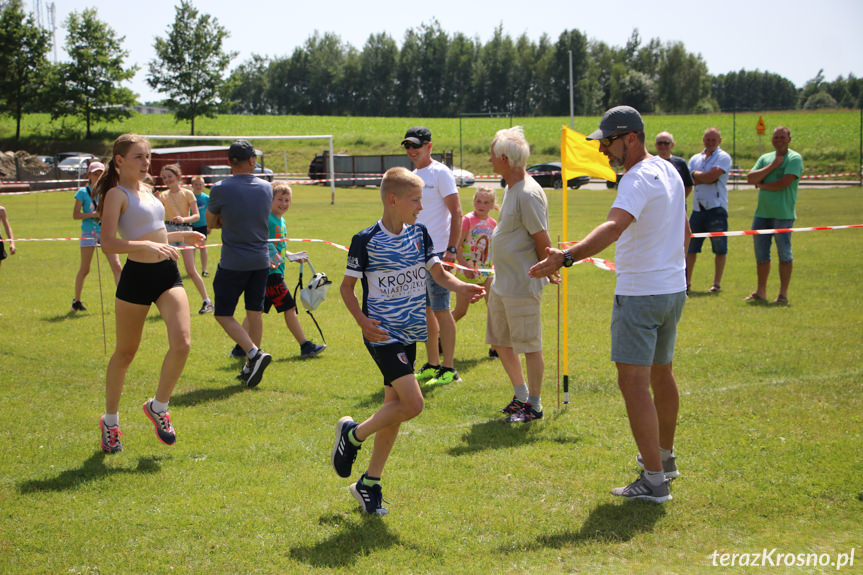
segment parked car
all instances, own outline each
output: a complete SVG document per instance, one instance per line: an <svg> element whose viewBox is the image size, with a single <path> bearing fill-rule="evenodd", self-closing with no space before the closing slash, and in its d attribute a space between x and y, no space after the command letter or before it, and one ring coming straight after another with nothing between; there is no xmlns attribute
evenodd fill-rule
<svg viewBox="0 0 863 575"><path fill-rule="evenodd" d="M562 189L561 162L550 162L548 163L536 164L529 167L526 170L541 187L546 188ZM589 182L589 176L580 176L569 179L568 183L568 187L572 189L577 189ZM502 178L501 186L505 188L506 184Z"/></svg>
<svg viewBox="0 0 863 575"><path fill-rule="evenodd" d="M70 156L60 161L57 167L59 179L85 179L87 170L90 162L96 160L95 156L89 155L83 156Z"/></svg>
<svg viewBox="0 0 863 575"><path fill-rule="evenodd" d="M474 174L466 170L458 168L453 168L453 174L455 178L457 187L467 187L471 186L475 184L475 178Z"/></svg>
<svg viewBox="0 0 863 575"><path fill-rule="evenodd" d="M37 155L37 159L46 165L50 168L55 168L55 156L47 155Z"/></svg>

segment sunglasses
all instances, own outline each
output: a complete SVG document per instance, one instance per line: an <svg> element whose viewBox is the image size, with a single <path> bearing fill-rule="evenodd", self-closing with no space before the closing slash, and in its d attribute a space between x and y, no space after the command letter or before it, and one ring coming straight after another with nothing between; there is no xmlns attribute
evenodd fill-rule
<svg viewBox="0 0 863 575"><path fill-rule="evenodd" d="M664 141L657 141L654 143L658 146L663 145L671 145L671 143L672 142L663 140Z"/></svg>
<svg viewBox="0 0 863 575"><path fill-rule="evenodd" d="M418 144L411 142L404 142L402 146L406 149L417 149L421 148L426 144Z"/></svg>
<svg viewBox="0 0 863 575"><path fill-rule="evenodd" d="M632 132L625 132L620 134L599 139L600 144L605 147L609 147L615 141Z"/></svg>

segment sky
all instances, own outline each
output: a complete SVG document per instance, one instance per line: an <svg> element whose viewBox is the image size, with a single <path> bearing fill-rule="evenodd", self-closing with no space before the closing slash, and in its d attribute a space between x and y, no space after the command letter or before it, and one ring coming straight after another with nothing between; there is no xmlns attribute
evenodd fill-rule
<svg viewBox="0 0 863 575"><path fill-rule="evenodd" d="M622 48L636 27L643 43L657 37L663 42L681 41L688 52L702 55L712 76L743 69L766 71L782 75L800 88L822 69L826 80L851 74L863 78L863 3L859 0L787 0L781 3L756 0L720 0L716 2L666 2L667 9L661 9L662 2L550 0L536 4L506 0L479 2L467 0L438 0L424 3L384 0L361 3L354 0L259 1L248 4L225 0L192 1L200 12L212 15L231 33L224 47L239 54L232 62L231 69L255 55L285 57L316 32L335 32L343 41L361 50L370 35L386 31L400 46L407 30L437 21L447 34L460 32L486 43L499 25L513 40L524 34L536 42L545 33L555 42L562 31L576 29L591 39ZM130 54L126 65L137 64L140 70L127 86L137 93L141 102L163 98L146 84L148 63L155 58L154 38L167 36L179 0L151 0L141 3L118 0L52 0L55 8L57 55L59 62L68 58L62 48L66 34L64 23L69 13L95 7L101 20L108 23L119 36L125 36L124 47ZM44 8L51 0L25 0L25 9L36 11L38 1Z"/></svg>

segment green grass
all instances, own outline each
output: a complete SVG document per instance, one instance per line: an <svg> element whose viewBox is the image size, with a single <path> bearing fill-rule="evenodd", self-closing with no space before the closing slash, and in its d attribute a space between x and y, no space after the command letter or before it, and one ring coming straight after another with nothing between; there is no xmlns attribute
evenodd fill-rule
<svg viewBox="0 0 863 575"><path fill-rule="evenodd" d="M792 147L803 155L805 174L860 173L861 116L859 110L833 110L829 111L789 111L754 113L667 116L645 115L645 128L650 144L658 131L669 130L676 136L675 153L687 158L702 149L701 139L705 128L718 127L723 135L723 148L734 155L735 164L746 170L753 166L759 154L771 150L770 134L777 125L788 125L792 131ZM213 119L201 118L196 121L198 135L238 136L334 134L336 153L361 154L401 153L399 143L406 129L415 124L427 124L433 131L436 152L453 151L455 164L477 173L491 173L487 150L496 130L510 126L509 118L395 118L315 116L256 116L224 115ZM172 115L136 115L127 120L94 125L94 139L82 142L83 127L73 120L51 122L49 114L31 114L24 117L22 143L13 142L15 124L7 117L0 118L0 147L7 149L26 149L32 153L50 153L79 149L101 155L109 154L111 141L119 134L125 132L188 135L188 123L176 123ZM326 146L325 140L313 141L259 141L255 144L267 154L267 165L278 171L306 173L310 160ZM569 124L569 117L513 118L513 125L523 125L532 146L532 160L538 162L560 160L560 127ZM576 117L575 130L588 134L598 127L599 117ZM759 116L763 116L768 129L760 142L755 129ZM176 145L166 141L155 141L154 146Z"/></svg>
<svg viewBox="0 0 863 575"><path fill-rule="evenodd" d="M679 333L674 365L682 395L677 450L682 475L673 485L674 500L662 506L618 501L607 490L633 479L635 449L608 356L613 274L584 264L569 271L571 404L557 409L555 384L557 297L553 286L545 290L543 319L546 355L545 420L511 428L495 412L512 397L500 364L485 357L483 303L476 304L460 324L457 365L466 382L430 390L423 414L403 427L383 480L390 516L366 519L328 463L335 420L347 413L359 420L372 414L383 398L380 377L335 289L316 313L330 347L317 360L303 362L280 317L265 318L264 346L275 358L259 388L245 391L232 378L240 367L226 357L231 345L212 317L193 315L193 351L171 403L179 442L169 449L158 442L139 405L155 391L155 378L166 347L165 329L155 310L146 325L143 345L130 369L121 408L125 452L108 457L99 453L97 424L104 402L105 354L95 265L83 291L88 313L68 315L79 251L75 243L22 242L0 270L0 331L3 335L0 454L0 573L717 573L711 553L752 553L774 548L786 553L848 553L856 546L855 573L861 570L863 395L863 304L863 230L798 233L793 238L795 267L788 307L746 305L741 299L754 288L755 269L750 238L732 238L722 294L705 295L713 273L710 253L700 256ZM297 186L288 221L290 235L349 243L351 235L380 216L374 190L340 189L335 207L323 188ZM71 217L71 193L2 197L18 237L75 237L78 227ZM800 190L798 227L860 223L863 218L859 189ZM570 236L578 239L606 216L612 192L569 191ZM346 254L324 244L304 244L318 268L340 283ZM748 229L756 195L750 190L731 191L730 229ZM112 348L114 319L108 268L101 262L108 354ZM560 231L560 193L549 191L553 237ZM817 569L773 569L777 572L835 572L834 566ZM356 469L362 471L370 453L361 450ZM200 302L187 280L193 311ZM210 271L214 272L219 250L212 249ZM778 279L773 276L768 293L774 297ZM306 316L305 332L318 337Z"/></svg>

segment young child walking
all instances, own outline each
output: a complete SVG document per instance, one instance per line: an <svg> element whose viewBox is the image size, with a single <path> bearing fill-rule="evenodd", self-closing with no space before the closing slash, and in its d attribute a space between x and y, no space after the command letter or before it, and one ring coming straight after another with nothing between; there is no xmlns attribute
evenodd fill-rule
<svg viewBox="0 0 863 575"><path fill-rule="evenodd" d="M478 269L488 269L491 261L490 246L490 241L492 233L498 222L489 214L492 209L500 209L495 200L495 191L489 187L479 187L476 191L473 198L473 211L463 217L459 246L461 250L457 253L457 262L463 266ZM492 278L492 274L488 272L475 272L464 270L458 270L458 276L463 276L467 282L481 284L488 291ZM470 303L468 297L462 294L456 294L456 306L453 312L454 319L458 321L467 314Z"/></svg>
<svg viewBox="0 0 863 575"><path fill-rule="evenodd" d="M340 293L347 308L361 329L365 345L383 375L384 403L378 411L360 424L347 415L337 422L335 443L331 456L332 465L339 477L350 477L353 463L363 442L371 436L375 437L368 468L349 489L360 504L364 513L384 515L388 512L382 505L381 477L401 424L419 414L425 401L414 373L416 342L427 340L425 309L426 274L430 273L439 284L449 290L464 294L473 302L484 295L484 287L462 282L444 269L439 258L434 255L431 239L425 227L415 222L422 207L423 179L404 168L398 167L386 171L381 184L382 216L378 222L355 235L352 240ZM363 294L361 307L354 290L358 278L361 282Z"/></svg>
<svg viewBox="0 0 863 575"><path fill-rule="evenodd" d="M196 175L191 178L190 183L195 199L200 217L198 221L192 223L192 230L203 234L206 238L208 235L208 229L206 221L206 209L209 202L209 195L205 190L205 183L202 176ZM208 268L208 254L206 245L196 250L200 255L201 263L201 271L200 275L205 278L209 277Z"/></svg>
<svg viewBox="0 0 863 575"><path fill-rule="evenodd" d="M73 210L73 219L81 221L80 258L80 266L76 275L74 297L70 308L74 312L87 310L81 301L82 293L85 280L90 271L93 255L99 244L101 227L96 207L98 198L94 191L96 183L103 174L105 167L101 162L94 161L89 164L87 171L88 185L77 190L74 196L75 202ZM115 284L119 281L122 266L118 254L106 254L106 258L113 273Z"/></svg>
<svg viewBox="0 0 863 575"><path fill-rule="evenodd" d="M97 209L102 221L102 250L107 254L128 253L117 288L115 303L116 331L116 347L106 370L106 410L100 421L101 449L109 454L122 450L119 425L119 405L127 370L134 358L142 338L143 329L151 304L155 303L167 327L168 349L161 367L156 395L143 404L143 411L154 425L157 437L166 445L175 444L176 436L168 410L171 394L184 368L190 349L190 315L188 299L177 268L178 249L168 242L183 242L198 245L205 241L203 236L191 230L166 232L164 207L143 181L150 165L150 144L142 135L126 134L115 139L110 162L95 188L99 199Z"/></svg>
<svg viewBox="0 0 863 575"><path fill-rule="evenodd" d="M292 200L292 188L285 182L277 181L272 183L273 191L272 210L269 219L269 237L272 241L268 242L271 266L267 281L264 309L264 313L269 313L270 308L275 307L277 312L283 313L287 327L300 346L300 356L304 359L315 357L327 348L325 344L316 344L307 338L299 321L296 304L284 279L286 257L296 255L287 251L287 239L286 223L283 216L290 207ZM240 345L235 345L231 356L239 358L246 356ZM249 330L248 322L244 319L242 328ZM304 257L295 261L308 261Z"/></svg>

